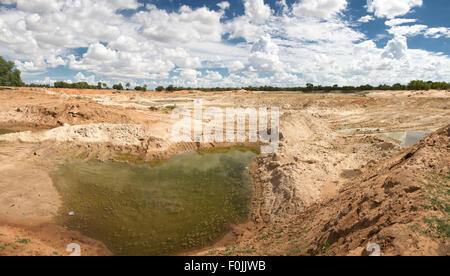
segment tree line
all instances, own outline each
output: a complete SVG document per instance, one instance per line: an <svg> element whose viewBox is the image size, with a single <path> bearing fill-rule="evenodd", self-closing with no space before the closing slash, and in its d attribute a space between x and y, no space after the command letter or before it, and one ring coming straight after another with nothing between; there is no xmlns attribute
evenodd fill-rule
<svg viewBox="0 0 450 276"><path fill-rule="evenodd" d="M170 85L166 87L162 86L156 87L155 91L160 92L192 91L194 90L206 92L219 92L240 90L255 91L284 91L319 92L344 91L342 92L385 90L450 90L450 83L442 82L435 82L429 81L415 80L405 85L399 83L392 85L383 84L378 86L367 85L355 86L340 86L336 85L330 86L325 86L309 84L305 86L293 87L260 86L236 87L217 87L213 88L191 87L186 87ZM111 89L104 83L99 82L98 85L90 85L86 82L71 83L61 82L55 82L53 87L56 88L91 89ZM121 91L122 90L131 90L129 82L125 86L121 83L112 85L112 89ZM140 91L148 91L147 85L143 86L136 86L133 90ZM49 85L44 85L30 84L29 87L52 87Z"/></svg>
<svg viewBox="0 0 450 276"><path fill-rule="evenodd" d="M355 86L337 86L339 85L328 86L314 85L309 83L304 87L287 87L265 86L232 87L199 88L183 87L177 87L170 85L167 87L160 86L156 88L156 91L162 92L163 91L170 92L186 90L197 90L207 92L215 92L240 90L255 91L291 91L314 92L344 91L359 91L382 90L450 90L450 83L442 82L435 82L429 81L415 80L408 83L410 84L404 85L399 83L392 85L383 84L378 86L367 85Z"/></svg>

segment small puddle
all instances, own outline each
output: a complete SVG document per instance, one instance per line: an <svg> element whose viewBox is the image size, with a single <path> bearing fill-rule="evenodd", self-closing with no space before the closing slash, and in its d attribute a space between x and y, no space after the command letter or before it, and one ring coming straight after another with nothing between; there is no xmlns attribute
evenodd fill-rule
<svg viewBox="0 0 450 276"><path fill-rule="evenodd" d="M253 191L252 182L247 168L257 154L251 151L231 150L224 153L203 153L191 152L178 155L153 168L148 165L132 165L123 163L90 161L88 162L76 161L63 165L52 176L54 182L63 199L63 206L58 217L58 222L72 229L78 230L85 235L104 242L115 255L168 255L207 246L221 238L227 230L227 225L247 221L250 209L249 205Z"/></svg>
<svg viewBox="0 0 450 276"><path fill-rule="evenodd" d="M433 133L429 131L412 131L410 132L395 132L381 133L376 135L379 136L383 136L391 138L400 141L402 147L408 147L413 145L419 142L425 138L428 134Z"/></svg>

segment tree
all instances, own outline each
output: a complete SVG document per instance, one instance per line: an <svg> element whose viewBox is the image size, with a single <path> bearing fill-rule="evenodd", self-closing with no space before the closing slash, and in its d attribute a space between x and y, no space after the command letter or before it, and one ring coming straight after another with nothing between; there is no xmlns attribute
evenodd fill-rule
<svg viewBox="0 0 450 276"><path fill-rule="evenodd" d="M105 90L107 88L107 84L105 83L102 84L102 85Z"/></svg>
<svg viewBox="0 0 450 276"><path fill-rule="evenodd" d="M98 82L97 89L102 89L102 84L103 86L102 82Z"/></svg>
<svg viewBox="0 0 450 276"><path fill-rule="evenodd" d="M169 85L165 90L168 92L172 92L175 91L175 87L173 85Z"/></svg>
<svg viewBox="0 0 450 276"><path fill-rule="evenodd" d="M126 83L127 90L129 90L131 86L132 85L128 82L129 83Z"/></svg>
<svg viewBox="0 0 450 276"><path fill-rule="evenodd" d="M166 89L162 86L158 86L155 90L159 92L163 91Z"/></svg>
<svg viewBox="0 0 450 276"><path fill-rule="evenodd" d="M24 84L22 80L21 79L21 74L20 70L16 69L14 69L15 65L14 62L4 60L0 55L0 86L24 86Z"/></svg>
<svg viewBox="0 0 450 276"><path fill-rule="evenodd" d="M124 89L122 84L120 83L121 84L117 84L113 85L113 89L118 90L123 90Z"/></svg>

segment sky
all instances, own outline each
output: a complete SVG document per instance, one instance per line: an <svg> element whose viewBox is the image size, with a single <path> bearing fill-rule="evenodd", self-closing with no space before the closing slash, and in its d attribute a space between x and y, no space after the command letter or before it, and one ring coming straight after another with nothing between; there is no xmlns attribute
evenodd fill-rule
<svg viewBox="0 0 450 276"><path fill-rule="evenodd" d="M239 87L268 85L282 87L305 86L307 82L319 85L347 85L407 83L415 79L450 82L450 4L448 0L212 0L204 1L190 0L0 0L0 56L13 61L22 72L22 78L26 83L52 84L56 81L76 82L83 81L93 84L104 82L110 86L119 82L150 87L173 85L188 87Z"/></svg>

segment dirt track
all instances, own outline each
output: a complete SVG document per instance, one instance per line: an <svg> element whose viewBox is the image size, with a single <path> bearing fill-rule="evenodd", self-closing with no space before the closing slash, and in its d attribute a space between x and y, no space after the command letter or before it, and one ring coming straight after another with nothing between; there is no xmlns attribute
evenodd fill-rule
<svg viewBox="0 0 450 276"><path fill-rule="evenodd" d="M252 171L255 184L252 219L246 227L236 225L218 248L200 252L200 254L231 254L239 255L258 254L287 255L335 253L339 255L360 254L362 241L369 238L359 236L345 248L339 238L327 236L327 225L339 224L349 213L343 213L340 220L335 221L335 215L349 197L360 196L358 190L348 189L348 183L366 183L369 174L376 169L381 178L394 174L382 165L404 151L398 141L385 137L369 135L381 132L425 130L435 131L450 123L450 94L444 91L410 92L375 92L358 94L249 93L244 91L217 93L183 92L173 93L140 93L132 92L60 90L29 88L16 90L0 90L0 129L32 132L13 133L0 136L0 235L0 244L15 244L16 250L10 246L0 250L0 255L49 255L51 251L63 253L65 249L61 238L79 242L86 250L85 255L100 255L109 254L104 246L69 230L53 225L52 220L60 205L60 199L48 176L52 168L65 156L82 156L87 159L116 159L117 153L130 153L143 160L160 159L190 149L219 146L214 144L202 145L185 143L173 144L168 139L174 121L171 117L170 106L191 107L193 99L203 99L205 106L224 107L280 107L282 113L280 130L282 135L280 149L276 154L262 155L255 161ZM432 249L418 246L415 251L401 250L408 241L396 239L400 245L384 244L391 254L424 254L447 255L446 240L434 243L425 238L419 240ZM440 153L439 173L448 175L448 138L439 141ZM413 216L414 212L392 204L393 208L400 208L396 214L390 214L390 219ZM420 157L426 160L436 158L432 145L426 145L427 152ZM59 228L54 235L43 237L42 227ZM341 133L337 130L372 128L371 132ZM12 242L16 235L35 242L28 244ZM391 225L385 229L380 226L376 234L384 235L396 227ZM321 214L316 217L303 218L305 210L312 213L310 208ZM411 178L417 170L405 169L398 170ZM411 204L417 208L423 198L411 198ZM302 220L309 221L313 229L303 229ZM252 236L265 236L260 239L251 239ZM300 240L295 245L291 240ZM318 250L322 246L328 250Z"/></svg>

